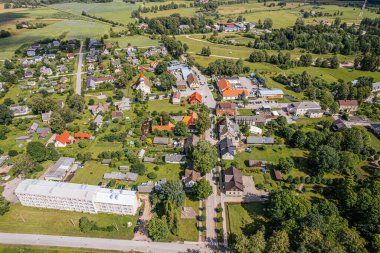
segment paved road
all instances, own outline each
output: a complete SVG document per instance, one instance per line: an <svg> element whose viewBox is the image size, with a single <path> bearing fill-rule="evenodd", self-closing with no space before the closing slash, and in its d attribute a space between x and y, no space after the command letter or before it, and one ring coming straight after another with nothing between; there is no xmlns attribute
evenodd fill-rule
<svg viewBox="0 0 380 253"><path fill-rule="evenodd" d="M82 77L81 79L82 69L83 55L82 51L83 45L83 41L81 41L80 49L79 54L79 58L78 67L76 75L76 89L75 87L76 94L81 95L82 87Z"/></svg>
<svg viewBox="0 0 380 253"><path fill-rule="evenodd" d="M210 185L212 185L213 190L213 194L209 196L206 200L206 229L207 227L206 233L206 237L207 241L216 241L216 232L215 230L216 226L214 218L216 217L216 214L215 209L217 206L217 200L218 196L217 193L217 189L213 180L213 173L209 173L205 176L207 181L209 181Z"/></svg>
<svg viewBox="0 0 380 253"><path fill-rule="evenodd" d="M0 244L24 245L41 246L63 247L108 250L131 251L162 253L194 252L206 252L210 251L206 248L204 243L170 243L150 242L142 241L120 240L112 239L94 238L80 237L58 236L46 235L26 234L0 233Z"/></svg>

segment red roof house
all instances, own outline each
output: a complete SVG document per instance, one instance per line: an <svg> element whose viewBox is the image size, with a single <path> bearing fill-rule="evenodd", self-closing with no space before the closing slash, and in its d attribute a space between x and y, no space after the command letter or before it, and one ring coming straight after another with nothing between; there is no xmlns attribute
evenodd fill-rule
<svg viewBox="0 0 380 253"><path fill-rule="evenodd" d="M79 132L75 133L74 137L78 139L89 139L93 136L91 134L82 132Z"/></svg>
<svg viewBox="0 0 380 253"><path fill-rule="evenodd" d="M61 135L56 135L55 142L55 147L66 147L67 144L71 144L75 143L75 139L65 130Z"/></svg>
<svg viewBox="0 0 380 253"><path fill-rule="evenodd" d="M192 105L200 105L198 104L202 103L202 95L197 92L194 92L193 94L189 96L189 103Z"/></svg>

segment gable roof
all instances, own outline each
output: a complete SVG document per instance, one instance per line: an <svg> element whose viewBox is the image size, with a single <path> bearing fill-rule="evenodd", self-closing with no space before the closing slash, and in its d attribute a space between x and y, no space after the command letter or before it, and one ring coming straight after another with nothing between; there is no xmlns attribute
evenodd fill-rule
<svg viewBox="0 0 380 253"><path fill-rule="evenodd" d="M92 137L92 135L88 133L80 132L78 132L74 134L74 137L77 138L84 139L88 139Z"/></svg>
<svg viewBox="0 0 380 253"><path fill-rule="evenodd" d="M57 135L56 137L56 141L57 141L63 144L67 143L71 143L72 142L72 138L70 134L65 130L61 135Z"/></svg>
<svg viewBox="0 0 380 253"><path fill-rule="evenodd" d="M188 126L195 125L195 124L198 119L198 114L196 112L192 111L191 111L189 115L183 117L182 121Z"/></svg>
<svg viewBox="0 0 380 253"><path fill-rule="evenodd" d="M194 92L194 93L190 95L189 100L191 102L195 100L199 102L200 104L202 101L202 95L199 93L198 92Z"/></svg>
<svg viewBox="0 0 380 253"><path fill-rule="evenodd" d="M339 100L338 102L340 106L358 106L358 100Z"/></svg>
<svg viewBox="0 0 380 253"><path fill-rule="evenodd" d="M237 190L244 191L244 188L242 176L240 170L235 167L231 167L227 169L226 169L224 173L225 179L225 187L226 191L237 189Z"/></svg>

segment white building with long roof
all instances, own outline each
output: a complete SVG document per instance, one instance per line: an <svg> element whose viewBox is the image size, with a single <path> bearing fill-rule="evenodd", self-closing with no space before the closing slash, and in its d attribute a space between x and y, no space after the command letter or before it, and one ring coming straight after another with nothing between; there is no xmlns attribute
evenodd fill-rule
<svg viewBox="0 0 380 253"><path fill-rule="evenodd" d="M18 197L22 205L36 207L62 210L96 214L97 213L109 213L123 215L135 215L139 206L139 202L137 192L133 191L110 189L103 188L91 185L67 183L32 179L26 179L19 184L15 191L16 196Z"/></svg>

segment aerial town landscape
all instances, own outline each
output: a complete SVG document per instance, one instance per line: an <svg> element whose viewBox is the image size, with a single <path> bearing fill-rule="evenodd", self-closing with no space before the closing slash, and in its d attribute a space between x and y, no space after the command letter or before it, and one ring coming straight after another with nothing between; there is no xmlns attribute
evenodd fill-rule
<svg viewBox="0 0 380 253"><path fill-rule="evenodd" d="M309 253L356 253L380 253L380 1L302 0L172 0L0 0L0 253L27 252L156 252Z"/></svg>

